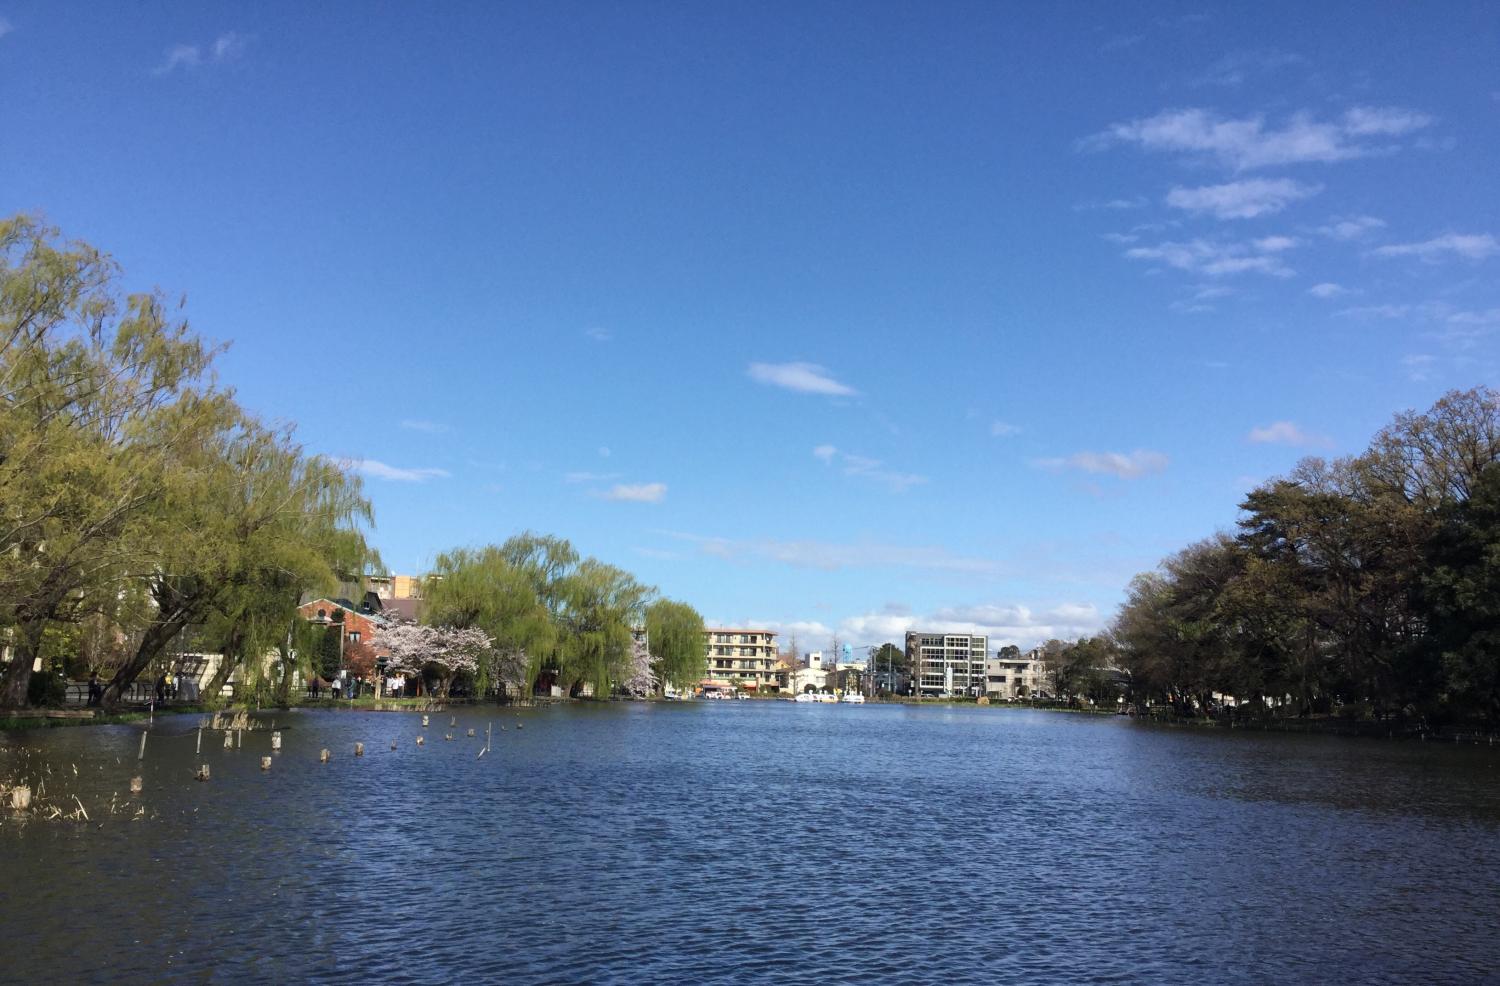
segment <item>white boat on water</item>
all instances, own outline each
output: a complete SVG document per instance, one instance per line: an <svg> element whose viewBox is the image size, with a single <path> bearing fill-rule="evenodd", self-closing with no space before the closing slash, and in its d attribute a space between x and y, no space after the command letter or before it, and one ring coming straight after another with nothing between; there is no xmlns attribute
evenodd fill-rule
<svg viewBox="0 0 1500 986"><path fill-rule="evenodd" d="M846 704L864 704L866 701L865 695L858 693L847 693L839 700Z"/></svg>
<svg viewBox="0 0 1500 986"><path fill-rule="evenodd" d="M812 703L817 701L816 696L812 693L799 693L794 696L793 701L799 703Z"/></svg>

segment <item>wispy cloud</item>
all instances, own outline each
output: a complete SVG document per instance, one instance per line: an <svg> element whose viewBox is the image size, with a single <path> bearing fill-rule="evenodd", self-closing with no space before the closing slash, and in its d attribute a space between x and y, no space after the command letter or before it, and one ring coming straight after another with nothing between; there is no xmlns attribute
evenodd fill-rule
<svg viewBox="0 0 1500 986"><path fill-rule="evenodd" d="M1285 237L1269 237L1246 243L1209 241L1201 238L1185 242L1169 241L1152 246L1131 247L1123 255L1130 259L1159 261L1170 267L1214 277L1250 272L1279 277L1290 277L1295 273L1277 254L1296 243Z"/></svg>
<svg viewBox="0 0 1500 986"><path fill-rule="evenodd" d="M1174 153L1213 160L1235 171L1310 162L1336 162L1388 151L1388 140L1429 126L1433 118L1415 111L1396 107L1354 107L1337 119L1320 121L1307 111L1295 114L1280 128L1268 127L1264 117L1224 118L1209 110L1195 108L1166 110L1152 117L1118 123L1079 143L1083 150L1098 150L1121 145L1134 145L1148 151ZM1373 143L1370 138L1386 138L1387 142Z"/></svg>
<svg viewBox="0 0 1500 986"><path fill-rule="evenodd" d="M1130 210L1142 208L1148 204L1148 200L1143 196L1137 196L1130 198L1117 198L1105 200L1081 202L1073 206L1074 211L1113 210Z"/></svg>
<svg viewBox="0 0 1500 986"><path fill-rule="evenodd" d="M640 484L618 484L605 491L597 494L600 498L613 501L647 503L659 503L665 498L667 487L666 483L655 482Z"/></svg>
<svg viewBox="0 0 1500 986"><path fill-rule="evenodd" d="M883 461L841 451L831 445L818 445L811 453L822 462L831 465L837 462L843 475L869 480L885 486L893 492L900 493L928 481L926 477L916 474L896 472L885 468Z"/></svg>
<svg viewBox="0 0 1500 986"><path fill-rule="evenodd" d="M1366 215L1335 218L1326 225L1317 228L1317 232L1332 239L1343 241L1360 240L1375 230L1386 227L1386 223L1381 219Z"/></svg>
<svg viewBox="0 0 1500 986"><path fill-rule="evenodd" d="M1272 50L1252 50L1232 53L1223 57L1201 75L1191 80L1189 84L1198 87L1207 86L1238 87L1253 77L1273 73L1306 62L1303 57L1294 53Z"/></svg>
<svg viewBox="0 0 1500 986"><path fill-rule="evenodd" d="M874 542L841 543L812 540L747 540L703 536L678 532L661 532L672 538L694 544L702 554L734 561L771 561L795 567L832 571L861 568L910 569L970 575L995 575L1003 573L1003 566L995 560L955 554L944 548L932 546L913 546Z"/></svg>
<svg viewBox="0 0 1500 986"><path fill-rule="evenodd" d="M0 16L0 38L3 38L15 30L13 23L3 16Z"/></svg>
<svg viewBox="0 0 1500 986"><path fill-rule="evenodd" d="M1408 376L1413 382L1428 382L1435 376L1437 357L1430 354L1411 354L1402 358L1401 363L1406 368Z"/></svg>
<svg viewBox="0 0 1500 986"><path fill-rule="evenodd" d="M237 60L244 52L249 43L249 38L236 32L225 32L205 47L195 44L178 44L167 49L163 62L151 71L156 75L167 75L178 69L191 70L206 64L220 64Z"/></svg>
<svg viewBox="0 0 1500 986"><path fill-rule="evenodd" d="M1023 430L1020 426L1000 420L996 420L991 423L990 430L990 434L995 437L1011 437L1020 434Z"/></svg>
<svg viewBox="0 0 1500 986"><path fill-rule="evenodd" d="M435 478L446 478L451 475L448 471L438 468L407 468L392 466L380 461L371 459L355 459L344 462L346 466L369 477L402 482L423 482Z"/></svg>
<svg viewBox="0 0 1500 986"><path fill-rule="evenodd" d="M752 362L747 369L748 376L757 382L799 392L835 396L850 396L856 394L856 390L833 378L825 368L816 364L804 362L774 363Z"/></svg>
<svg viewBox="0 0 1500 986"><path fill-rule="evenodd" d="M1163 453L1144 449L1138 449L1128 453L1083 451L1064 457L1037 459L1034 464L1041 468L1052 470L1071 469L1093 474L1106 474L1122 479L1133 479L1162 471L1169 465L1169 457Z"/></svg>
<svg viewBox="0 0 1500 986"><path fill-rule="evenodd" d="M1248 219L1280 212L1293 202L1315 196L1323 190L1321 185L1298 182L1290 179L1248 179L1229 183L1192 188L1174 187L1167 195L1166 202L1169 206L1195 213L1208 213L1220 219Z"/></svg>
<svg viewBox="0 0 1500 986"><path fill-rule="evenodd" d="M1333 443L1327 436L1307 431L1291 421L1283 420L1261 427L1253 428L1246 437L1249 442L1259 444L1275 444L1299 447L1331 447Z"/></svg>
<svg viewBox="0 0 1500 986"><path fill-rule="evenodd" d="M1331 299L1349 293L1349 289L1332 282L1322 282L1309 288L1307 293L1321 299Z"/></svg>
<svg viewBox="0 0 1500 986"><path fill-rule="evenodd" d="M1339 310L1335 314L1339 316L1362 319L1397 319L1404 318L1413 313L1414 307L1408 304L1394 304L1387 303L1373 305L1355 306Z"/></svg>
<svg viewBox="0 0 1500 986"><path fill-rule="evenodd" d="M595 482L607 482L620 477L621 473L598 473L586 471L577 471L564 473L564 482L571 484L577 484Z"/></svg>
<svg viewBox="0 0 1500 986"><path fill-rule="evenodd" d="M611 341L614 337L612 332L604 327L590 327L584 330L584 335L593 341L602 343Z"/></svg>
<svg viewBox="0 0 1500 986"><path fill-rule="evenodd" d="M403 419L399 424L400 429L431 434L445 433L449 429L446 425L422 419Z"/></svg>
<svg viewBox="0 0 1500 986"><path fill-rule="evenodd" d="M1436 263L1455 258L1471 261L1479 261L1500 252L1500 244L1492 234L1462 234L1448 233L1425 241L1383 246L1371 251L1374 256L1389 258L1400 257L1415 257L1425 262Z"/></svg>

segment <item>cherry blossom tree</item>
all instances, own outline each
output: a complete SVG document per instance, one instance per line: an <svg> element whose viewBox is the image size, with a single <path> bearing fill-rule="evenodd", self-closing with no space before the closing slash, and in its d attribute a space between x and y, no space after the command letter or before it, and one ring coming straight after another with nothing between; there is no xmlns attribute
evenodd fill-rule
<svg viewBox="0 0 1500 986"><path fill-rule="evenodd" d="M437 683L432 692L439 697L446 697L453 680L460 673L474 674L478 672L481 660L489 660L493 647L493 638L480 629L431 626L404 621L393 621L378 632L375 644L389 652L387 672L437 678Z"/></svg>

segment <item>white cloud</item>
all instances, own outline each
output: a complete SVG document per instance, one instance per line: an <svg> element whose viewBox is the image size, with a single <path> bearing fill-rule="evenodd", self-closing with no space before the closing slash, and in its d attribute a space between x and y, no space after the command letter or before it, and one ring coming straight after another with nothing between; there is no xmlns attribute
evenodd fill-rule
<svg viewBox="0 0 1500 986"><path fill-rule="evenodd" d="M820 445L813 449L813 455L826 464L838 462L844 475L862 478L883 484L893 492L905 492L910 487L928 482L927 478L921 475L896 472L885 469L883 461L840 451L831 445Z"/></svg>
<svg viewBox="0 0 1500 986"><path fill-rule="evenodd" d="M1109 474L1121 479L1134 479L1148 474L1162 472L1170 462L1165 454L1150 450L1138 449L1128 453L1082 451L1069 456L1037 460L1034 464L1042 468L1057 470L1067 468L1094 474Z"/></svg>
<svg viewBox="0 0 1500 986"><path fill-rule="evenodd" d="M1317 228L1317 232L1330 238L1343 241L1351 241L1361 239L1374 230L1387 226L1383 220L1367 215L1335 218L1328 224Z"/></svg>
<svg viewBox="0 0 1500 986"><path fill-rule="evenodd" d="M447 426L442 424L420 419L404 419L399 423L399 427L405 430L416 431L431 434L447 432Z"/></svg>
<svg viewBox="0 0 1500 986"><path fill-rule="evenodd" d="M663 532L674 539L695 544L703 554L731 561L769 561L794 567L833 571L845 569L909 569L967 575L1000 575L1004 569L994 560L955 554L944 548L932 546L912 546L873 542L840 543L811 540L740 540L718 537L709 537L677 532Z"/></svg>
<svg viewBox="0 0 1500 986"><path fill-rule="evenodd" d="M1397 257L1414 256L1425 262L1436 263L1449 258L1456 257L1472 261L1479 261L1500 252L1500 244L1492 234L1454 234L1450 233L1420 242L1384 246L1374 249L1373 254L1380 257Z"/></svg>
<svg viewBox="0 0 1500 986"><path fill-rule="evenodd" d="M196 45L179 44L172 47L166 53L164 62L152 71L154 75L165 75L180 67L191 69L201 64L202 58L200 48Z"/></svg>
<svg viewBox="0 0 1500 986"><path fill-rule="evenodd" d="M1188 83L1193 86L1212 86L1235 87L1241 85L1253 76L1276 72L1288 67L1305 63L1305 59L1298 54L1273 50L1253 50L1230 53L1215 63L1202 75Z"/></svg>
<svg viewBox="0 0 1500 986"><path fill-rule="evenodd" d="M857 647L874 646L889 641L901 646L907 631L933 630L986 635L991 652L1009 644L1028 649L1052 638L1070 639L1097 634L1107 621L1092 603L1065 602L1038 610L1024 604L1008 603L945 606L922 615L896 613L886 610L855 615L841 620L838 626L839 636ZM807 635L815 642L831 636L832 630Z"/></svg>
<svg viewBox="0 0 1500 986"><path fill-rule="evenodd" d="M660 503L667 493L667 484L656 482L641 484L618 484L598 495L604 499L614 501L648 503Z"/></svg>
<svg viewBox="0 0 1500 986"><path fill-rule="evenodd" d="M6 18L0 15L0 39L14 31L14 25Z"/></svg>
<svg viewBox="0 0 1500 986"><path fill-rule="evenodd" d="M1400 136L1427 127L1433 122L1433 118L1425 114L1411 110L1393 107L1354 107L1347 111L1344 118L1344 129L1350 136Z"/></svg>
<svg viewBox="0 0 1500 986"><path fill-rule="evenodd" d="M1003 421L997 420L991 423L990 430L991 435L995 437L1010 437L1021 433L1022 429L1020 426Z"/></svg>
<svg viewBox="0 0 1500 986"><path fill-rule="evenodd" d="M212 56L215 61L223 62L238 58L244 52L249 40L235 32L227 32L216 39L212 47Z"/></svg>
<svg viewBox="0 0 1500 986"><path fill-rule="evenodd" d="M1252 241L1254 248L1258 251L1266 253L1280 252L1297 247L1300 241L1295 238L1277 235L1259 238Z"/></svg>
<svg viewBox="0 0 1500 986"><path fill-rule="evenodd" d="M1253 428L1246 437L1248 441L1258 444L1277 444L1298 447L1329 447L1333 444L1326 436L1306 431L1291 421L1281 420L1266 426Z"/></svg>
<svg viewBox="0 0 1500 986"><path fill-rule="evenodd" d="M1131 210L1145 207L1149 201L1143 196L1137 196L1133 198L1119 198L1102 201L1093 201L1078 203L1073 207L1075 211L1110 210Z"/></svg>
<svg viewBox="0 0 1500 986"><path fill-rule="evenodd" d="M207 48L196 44L177 44L167 50L163 63L152 70L154 75L166 75L178 68L191 70L208 63L224 63L236 60L244 53L250 39L233 31L219 35Z"/></svg>
<svg viewBox="0 0 1500 986"><path fill-rule="evenodd" d="M1429 354L1412 354L1402 358L1401 362L1406 368L1410 379L1415 382L1428 382L1435 376L1437 357Z"/></svg>
<svg viewBox="0 0 1500 986"><path fill-rule="evenodd" d="M1450 314L1447 318L1448 323L1471 326L1500 326L1500 308L1493 308L1486 311L1461 311Z"/></svg>
<svg viewBox="0 0 1500 986"><path fill-rule="evenodd" d="M803 362L794 362L777 364L758 362L751 362L747 371L750 378L760 383L800 392L838 396L849 396L858 393L854 389L834 379L825 368L815 364Z"/></svg>
<svg viewBox="0 0 1500 986"><path fill-rule="evenodd" d="M1101 149L1126 143L1147 150L1210 158L1235 171L1309 162L1335 162L1387 151L1389 145L1370 143L1366 137L1396 137L1428 126L1433 120L1420 112L1392 107L1355 107L1333 121L1320 121L1307 112L1295 113L1281 129L1268 128L1262 115L1230 120L1206 110L1194 108L1166 110L1152 117L1114 124L1080 144L1085 149Z"/></svg>
<svg viewBox="0 0 1500 986"><path fill-rule="evenodd" d="M613 472L609 473L597 473L586 471L576 471L563 474L564 482L571 484L576 484L596 482L604 482L619 478L621 474Z"/></svg>
<svg viewBox="0 0 1500 986"><path fill-rule="evenodd" d="M1323 282L1308 288L1308 293L1320 299L1329 299L1349 293L1349 289L1332 282Z"/></svg>
<svg viewBox="0 0 1500 986"><path fill-rule="evenodd" d="M370 477L403 482L423 482L433 478L445 478L451 475L448 471L437 468L409 468L397 467L372 459L354 459L344 461L345 466Z"/></svg>
<svg viewBox="0 0 1500 986"><path fill-rule="evenodd" d="M584 330L584 335L597 342L610 342L613 338L613 334L610 330L600 327L591 327Z"/></svg>
<svg viewBox="0 0 1500 986"><path fill-rule="evenodd" d="M1124 256L1131 259L1160 261L1170 267L1215 277L1250 272L1288 278L1295 273L1276 255L1285 237L1269 237L1250 243L1225 243L1199 239L1184 242L1168 241L1152 246L1135 247L1125 250Z"/></svg>
<svg viewBox="0 0 1500 986"><path fill-rule="evenodd" d="M1343 309L1335 313L1340 316L1365 319L1375 318L1384 319L1397 319L1406 317L1413 312L1413 306L1405 304L1386 304L1359 306Z"/></svg>
<svg viewBox="0 0 1500 986"><path fill-rule="evenodd" d="M1166 202L1169 206L1197 213L1210 213L1218 219L1246 219L1278 213L1293 202L1311 197L1322 191L1321 185L1303 183L1288 179L1248 179L1229 183L1195 188L1175 187L1167 194Z"/></svg>
<svg viewBox="0 0 1500 986"><path fill-rule="evenodd" d="M604 446L600 446L597 451L600 456L604 458L609 458L612 454L612 450L608 447Z"/></svg>

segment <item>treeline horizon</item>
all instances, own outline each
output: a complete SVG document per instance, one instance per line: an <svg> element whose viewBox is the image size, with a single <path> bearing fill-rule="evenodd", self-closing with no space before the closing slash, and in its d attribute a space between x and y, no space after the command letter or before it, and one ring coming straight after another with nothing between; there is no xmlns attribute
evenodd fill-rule
<svg viewBox="0 0 1500 986"><path fill-rule="evenodd" d="M1286 476L1265 481L1243 498L1233 532L1221 531L1166 558L1156 570L1136 576L1101 646L1127 672L1136 700L1167 702L1188 715L1211 707L1214 693L1231 695L1250 710L1299 714L1400 715L1439 722L1500 720L1500 393L1485 387L1447 393L1425 412L1397 413L1360 454L1333 459L1306 457Z"/></svg>
<svg viewBox="0 0 1500 986"><path fill-rule="evenodd" d="M126 294L119 267L107 254L25 214L0 221L0 637L12 655L0 676L0 708L57 703L58 669L105 671L103 706L110 707L190 629L200 645L224 656L204 695L216 699L230 675L239 672L237 700L288 701L292 682L322 671L327 633L297 614L304 598L356 583L382 566L365 533L375 520L360 477L344 464L303 449L291 426L271 426L241 406L213 372L217 353L158 292ZM581 557L563 539L527 534L484 549L456 549L439 557L427 622L456 632L424 639L435 648L463 640L452 661L424 661L420 646L402 651L403 666L434 671L445 689L457 674L473 673L478 687L528 684L545 672L572 687L587 679L603 695L617 682L637 689L685 679L682 643L698 614L688 605L664 600L621 569ZM629 625L643 621L657 629L662 644L644 657L631 643Z"/></svg>

